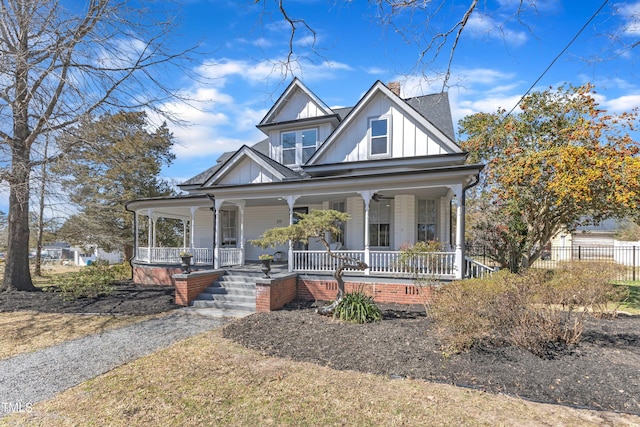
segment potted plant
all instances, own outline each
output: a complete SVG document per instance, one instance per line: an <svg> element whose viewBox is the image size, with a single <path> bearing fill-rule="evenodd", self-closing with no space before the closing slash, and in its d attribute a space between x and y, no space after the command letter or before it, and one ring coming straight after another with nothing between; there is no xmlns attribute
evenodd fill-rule
<svg viewBox="0 0 640 427"><path fill-rule="evenodd" d="M193 255L189 252L185 250L182 250L179 255L182 261L181 264L182 269L183 267L183 273L185 274L189 274L190 272L190 268Z"/></svg>
<svg viewBox="0 0 640 427"><path fill-rule="evenodd" d="M269 273L271 269L270 265L272 260L275 258L272 255L268 254L260 254L259 258L262 264L261 266L261 270L263 273L263 278L270 278Z"/></svg>

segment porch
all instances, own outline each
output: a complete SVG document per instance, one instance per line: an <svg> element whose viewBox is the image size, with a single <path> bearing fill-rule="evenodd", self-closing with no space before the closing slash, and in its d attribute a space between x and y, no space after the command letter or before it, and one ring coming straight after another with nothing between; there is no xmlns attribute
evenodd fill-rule
<svg viewBox="0 0 640 427"><path fill-rule="evenodd" d="M404 278L416 277L416 275L433 277L438 279L451 280L457 277L455 260L456 252L452 251L426 253L403 262L401 258L402 252L391 250L334 250L334 254L351 258L365 263L370 267L365 271L347 270L349 275L378 276ZM196 268L226 268L246 265L244 250L237 248L219 248L218 253L219 265L215 266L213 249L207 248L188 248L145 247L139 248L133 261L140 264L159 265L179 265L181 261L180 253L185 250L193 254L192 265ZM282 260L288 272L319 274L332 274L340 264L341 260L331 257L325 250L292 250L290 258L283 254ZM471 269L473 261L467 258L465 271L476 271L477 267Z"/></svg>

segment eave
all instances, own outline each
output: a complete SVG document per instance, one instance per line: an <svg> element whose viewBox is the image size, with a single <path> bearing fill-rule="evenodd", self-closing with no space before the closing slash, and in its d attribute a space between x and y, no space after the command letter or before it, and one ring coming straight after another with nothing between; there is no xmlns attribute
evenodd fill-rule
<svg viewBox="0 0 640 427"><path fill-rule="evenodd" d="M459 165L464 164L468 156L466 152L459 153L449 153L445 154L413 157L383 159L313 165L303 165L302 169L312 177L345 175L349 175L355 173L369 173L373 174L388 173L408 171L419 169L438 168L448 165Z"/></svg>

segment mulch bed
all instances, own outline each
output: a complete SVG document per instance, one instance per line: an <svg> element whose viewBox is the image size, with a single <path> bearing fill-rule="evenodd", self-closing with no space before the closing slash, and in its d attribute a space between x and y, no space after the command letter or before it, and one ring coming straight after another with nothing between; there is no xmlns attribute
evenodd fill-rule
<svg viewBox="0 0 640 427"><path fill-rule="evenodd" d="M316 314L314 305L298 303L272 313L257 313L229 324L224 329L224 336L263 354L319 364L340 370L352 370L388 376L392 378L410 378L450 384L519 397L539 402L554 403L581 408L618 411L635 414L640 414L640 317L622 315L614 319L590 319L581 341L576 347L551 349L544 358L518 348L489 346L472 348L469 352L448 356L443 353L440 341L433 331L433 326L420 307L380 304L384 314L384 321L363 325L339 322Z"/></svg>
<svg viewBox="0 0 640 427"><path fill-rule="evenodd" d="M593 319L588 322L581 341L576 347L552 349L544 359L519 348L494 346L476 347L465 353L447 356L443 353L440 341L422 307L380 304L384 314L384 321L363 325L339 322L315 313L315 309L323 303L314 304L297 302L271 313L257 313L230 323L223 329L224 336L263 354L319 364L341 370L352 370L399 378L410 378L458 385L495 393L502 393L541 402L554 403L582 408L611 410L640 415L640 316L620 316L614 319ZM0 292L0 312L27 311L129 315L155 314L179 308L174 302L173 287L140 285L124 282L117 285L115 293L107 297L64 301L58 292Z"/></svg>
<svg viewBox="0 0 640 427"><path fill-rule="evenodd" d="M73 313L123 315L147 315L165 312L181 307L174 303L174 288L169 286L136 285L130 282L122 282L115 284L114 294L97 298L82 298L70 301L65 301L60 292L41 291L29 292L0 292L0 312L27 311L34 311L50 313Z"/></svg>

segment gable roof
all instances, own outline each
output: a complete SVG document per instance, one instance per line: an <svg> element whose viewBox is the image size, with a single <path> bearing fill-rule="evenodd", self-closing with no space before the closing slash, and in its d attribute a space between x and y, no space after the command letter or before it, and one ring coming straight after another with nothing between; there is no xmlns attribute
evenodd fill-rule
<svg viewBox="0 0 640 427"><path fill-rule="evenodd" d="M401 98L388 88L385 84L378 80L348 113L332 133L321 145L306 163L307 165L311 165L315 164L346 128L354 121L358 113L363 110L376 94L382 93L392 101L399 109L404 110L406 114L425 127L433 132L443 144L453 152L461 152L459 146L455 143L455 139L452 124L450 126L440 125L447 130L447 134L425 116L425 113L429 116L444 122L451 121L450 110L448 104L448 95L446 98L447 103L443 102L445 99L438 94L414 98L412 100L406 101ZM447 104L445 109L442 104ZM432 107L434 111L430 111Z"/></svg>
<svg viewBox="0 0 640 427"><path fill-rule="evenodd" d="M294 93L299 90L306 94L318 107L326 115L334 115L335 113L318 97L310 90L296 77L289 85L270 109L265 116L257 126L259 128L266 125L276 123L276 118L278 114L287 103Z"/></svg>
<svg viewBox="0 0 640 427"><path fill-rule="evenodd" d="M302 175L273 160L264 154L245 145L240 148L233 155L219 166L200 186L205 187L213 185L218 182L226 175L232 171L241 161L247 157L266 169L278 179L282 181L294 179L301 179Z"/></svg>

